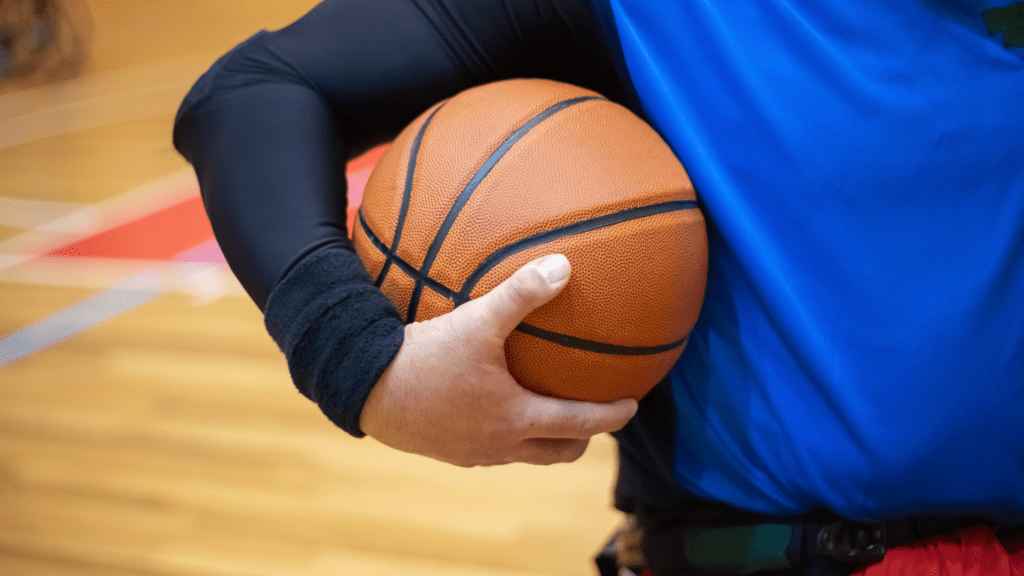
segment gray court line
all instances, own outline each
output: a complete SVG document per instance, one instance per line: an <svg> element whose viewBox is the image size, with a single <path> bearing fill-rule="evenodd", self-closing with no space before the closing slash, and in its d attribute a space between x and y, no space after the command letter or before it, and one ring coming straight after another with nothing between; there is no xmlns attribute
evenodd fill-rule
<svg viewBox="0 0 1024 576"><path fill-rule="evenodd" d="M61 311L50 317L0 340L0 367L50 346L144 304L154 299L162 292L163 284L161 276L155 271L146 271L130 278L98 294Z"/></svg>

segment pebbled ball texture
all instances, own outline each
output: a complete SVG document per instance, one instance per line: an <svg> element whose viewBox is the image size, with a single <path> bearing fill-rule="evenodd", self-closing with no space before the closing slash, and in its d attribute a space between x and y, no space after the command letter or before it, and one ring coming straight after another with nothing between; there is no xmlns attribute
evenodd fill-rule
<svg viewBox="0 0 1024 576"><path fill-rule="evenodd" d="M699 312L706 284L707 248L705 224L686 171L657 133L629 110L581 87L545 80L515 79L471 88L427 110L397 137L376 167L365 189L352 240L369 274L409 322L433 318L489 291L527 262L546 254L565 253L573 267L568 286L554 300L530 314L505 343L509 372L526 388L546 395L592 401L640 398L665 376L682 351Z"/></svg>

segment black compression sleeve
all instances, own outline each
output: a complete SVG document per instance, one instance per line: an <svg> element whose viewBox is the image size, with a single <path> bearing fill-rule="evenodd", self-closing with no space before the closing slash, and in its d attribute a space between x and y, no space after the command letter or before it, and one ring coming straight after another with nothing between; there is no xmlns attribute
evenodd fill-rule
<svg viewBox="0 0 1024 576"><path fill-rule="evenodd" d="M344 160L393 136L425 108L472 85L510 77L544 77L583 85L628 104L635 101L616 61L617 43L606 42L609 21L596 18L588 0L327 0L291 26L276 32L260 32L224 56L198 81L181 106L175 125L175 145L196 169L208 215L230 266L265 315L268 329L286 355L295 384L340 427L359 436L358 417L370 389L401 345L402 327L395 312L367 278L346 236Z"/></svg>

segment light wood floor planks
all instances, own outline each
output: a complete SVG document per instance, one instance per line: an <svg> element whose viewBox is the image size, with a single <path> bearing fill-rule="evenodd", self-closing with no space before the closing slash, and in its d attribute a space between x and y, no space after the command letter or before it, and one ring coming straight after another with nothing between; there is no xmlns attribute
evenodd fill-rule
<svg viewBox="0 0 1024 576"><path fill-rule="evenodd" d="M615 449L609 437L595 438L586 456L576 464L546 468L525 466L464 470L387 449L372 440L355 440L336 429L291 386L283 358L265 332L258 310L235 290L209 303L188 294L168 293L113 319L0 368L0 575L221 575L572 576L593 574L590 558L619 521L610 504ZM281 27L314 4L308 0L171 2L166 0L91 0L95 32L94 64L84 76L62 84L0 94L0 198L94 205L186 167L168 140L174 108L190 84L217 56L258 29ZM22 281L0 280L0 340L101 292L96 287ZM0 244L27 232L9 223L0 226Z"/></svg>

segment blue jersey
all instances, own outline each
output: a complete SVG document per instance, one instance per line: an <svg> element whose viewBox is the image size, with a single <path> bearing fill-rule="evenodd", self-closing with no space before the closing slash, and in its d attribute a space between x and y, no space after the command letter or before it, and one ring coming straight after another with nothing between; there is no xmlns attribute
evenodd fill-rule
<svg viewBox="0 0 1024 576"><path fill-rule="evenodd" d="M704 309L685 352L670 375L676 413L671 473L678 484L695 495L767 514L787 515L825 506L850 519L875 519L922 512L972 513L1013 522L1024 518L1024 49L986 27L986 10L1007 0L811 0L703 1L611 0L631 78L648 117L674 149L690 173L709 219L710 268Z"/></svg>

